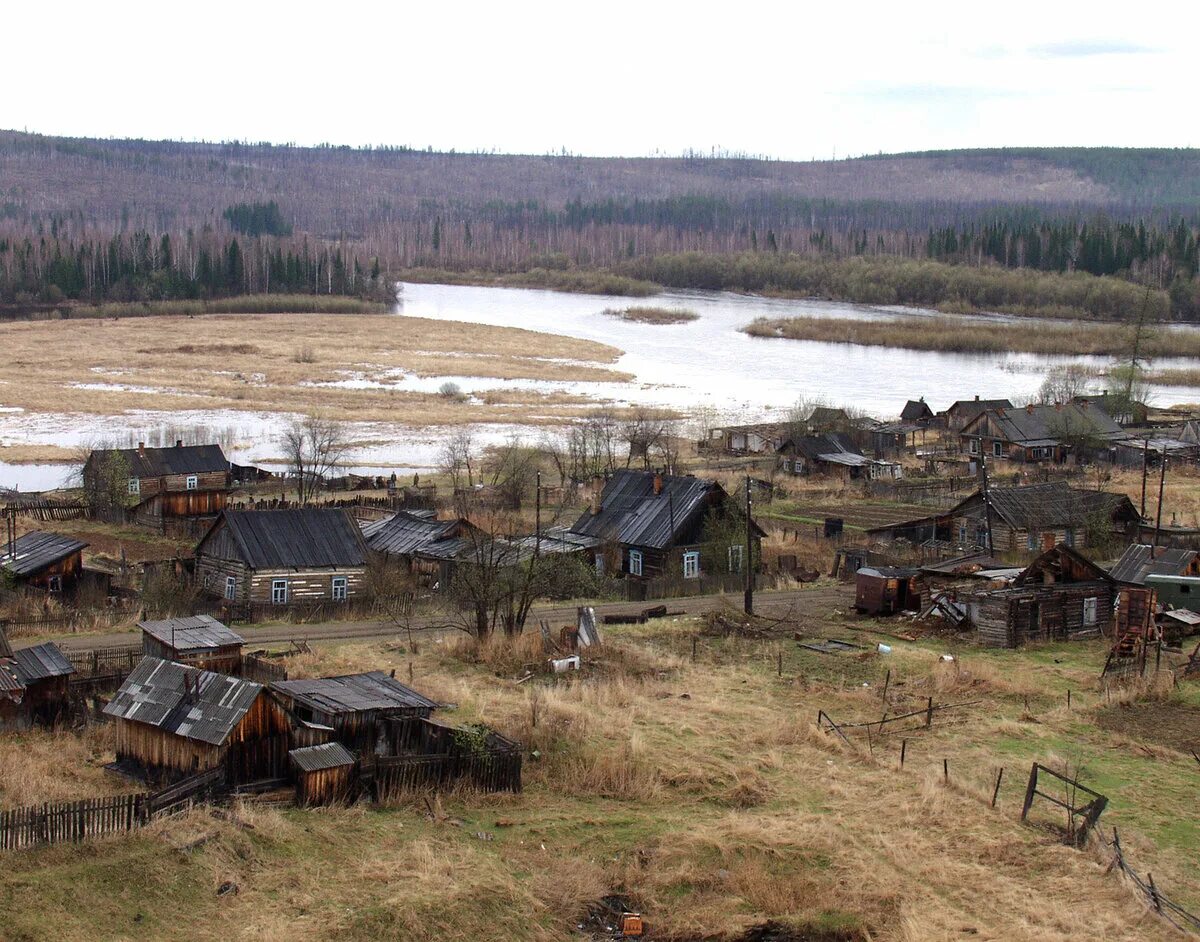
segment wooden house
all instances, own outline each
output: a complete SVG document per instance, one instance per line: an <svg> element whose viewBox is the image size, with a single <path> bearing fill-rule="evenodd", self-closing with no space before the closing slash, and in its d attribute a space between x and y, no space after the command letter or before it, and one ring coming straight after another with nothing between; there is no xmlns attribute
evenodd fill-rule
<svg viewBox="0 0 1200 942"><path fill-rule="evenodd" d="M71 537L43 531L32 531L10 539L3 547L4 552L0 557L0 569L19 588L30 593L46 593L53 594L68 593L77 585L83 573L82 552L89 544Z"/></svg>
<svg viewBox="0 0 1200 942"><path fill-rule="evenodd" d="M421 586L447 585L458 561L470 556L482 537L482 531L464 518L440 520L425 515L402 511L387 518L362 525L363 536L369 548L387 562L395 562L414 575Z"/></svg>
<svg viewBox="0 0 1200 942"><path fill-rule="evenodd" d="M1002 459L1023 463L1062 463L1068 459L1089 460L1096 458L1111 458L1114 444L1128 439L1128 434L1104 411L1085 402L1045 405L1028 405L1020 409L995 409L982 412L960 430L961 451L970 455L984 454L989 461Z"/></svg>
<svg viewBox="0 0 1200 942"><path fill-rule="evenodd" d="M1148 576L1173 576L1200 577L1200 553L1192 549L1164 547L1141 543L1134 543L1127 547L1120 559L1109 569L1109 575L1117 582L1125 585L1146 586Z"/></svg>
<svg viewBox="0 0 1200 942"><path fill-rule="evenodd" d="M823 434L791 437L781 445L778 451L782 468L793 475L809 477L836 477L846 481L870 478L871 460L867 458L848 436L842 433Z"/></svg>
<svg viewBox="0 0 1200 942"><path fill-rule="evenodd" d="M438 707L437 703L402 684L384 672L374 671L367 673L317 679L283 681L270 684L271 693L296 721L332 728L332 739L357 752L368 755L387 754L390 749L389 722L426 718Z"/></svg>
<svg viewBox="0 0 1200 942"><path fill-rule="evenodd" d="M969 618L982 642L991 646L1013 648L1029 643L1075 640L1108 633L1113 620L1116 584L1106 571L1068 546L1059 544L1036 558L1014 581L1011 587L975 593L966 598Z"/></svg>
<svg viewBox="0 0 1200 942"><path fill-rule="evenodd" d="M289 717L261 684L147 656L136 667L103 712L114 721L117 761L137 768L149 778L169 780L224 766L229 784L281 777L286 772L286 756L289 745Z"/></svg>
<svg viewBox="0 0 1200 942"><path fill-rule="evenodd" d="M58 647L51 642L13 650L2 630L0 630L0 730L21 730L30 728L35 723L53 725L67 716L70 702L70 677L76 670Z"/></svg>
<svg viewBox="0 0 1200 942"><path fill-rule="evenodd" d="M236 675L240 674L244 639L210 615L198 615L154 621L141 621L138 626L142 630L143 652L145 656L182 663L212 672Z"/></svg>
<svg viewBox="0 0 1200 942"><path fill-rule="evenodd" d="M786 422L769 422L731 426L711 430L705 446L734 454L752 454L773 453L791 433L791 424Z"/></svg>
<svg viewBox="0 0 1200 942"><path fill-rule="evenodd" d="M870 451L877 458L889 457L912 451L925 444L928 426L922 423L901 421L893 423L880 423L870 428L867 433Z"/></svg>
<svg viewBox="0 0 1200 942"><path fill-rule="evenodd" d="M1137 426L1147 425L1149 410L1144 402L1130 401L1122 397L1108 394L1074 396L1070 402L1091 406L1099 409L1108 415L1121 427Z"/></svg>
<svg viewBox="0 0 1200 942"><path fill-rule="evenodd" d="M704 574L744 572L743 565L755 565L760 556L758 547L765 533L752 522L752 561L745 561L744 524L737 533L709 532L714 515L736 515L738 508L719 483L686 476L620 469L593 493L591 505L569 530L572 536L597 541L594 553L601 566L639 580L672 575L694 580Z"/></svg>
<svg viewBox="0 0 1200 942"><path fill-rule="evenodd" d="M291 750L288 755L296 785L296 803L302 807L342 803L351 797L357 770L357 758L340 743L332 742Z"/></svg>
<svg viewBox="0 0 1200 942"><path fill-rule="evenodd" d="M902 409L899 418L901 423L912 423L924 426L932 424L935 420L935 415L923 397L917 400L909 400Z"/></svg>
<svg viewBox="0 0 1200 942"><path fill-rule="evenodd" d="M198 544L195 555L195 574L206 594L234 603L266 607L288 607L312 603L343 602L367 596L368 547L357 524L345 509L299 508L284 510L224 510Z"/></svg>
<svg viewBox="0 0 1200 942"><path fill-rule="evenodd" d="M958 400L938 415L945 427L952 431L959 431L985 411L999 409L1011 410L1014 405L1007 399L999 399L983 400L977 395L971 400Z"/></svg>
<svg viewBox="0 0 1200 942"><path fill-rule="evenodd" d="M147 525L161 525L166 518L211 517L225 509L232 482L231 467L219 445L184 446L180 440L172 447L147 447L140 442L136 449L109 449L92 451L83 469L84 487L90 492L106 490L112 486L111 479L117 477L124 481L127 500L137 522Z"/></svg>

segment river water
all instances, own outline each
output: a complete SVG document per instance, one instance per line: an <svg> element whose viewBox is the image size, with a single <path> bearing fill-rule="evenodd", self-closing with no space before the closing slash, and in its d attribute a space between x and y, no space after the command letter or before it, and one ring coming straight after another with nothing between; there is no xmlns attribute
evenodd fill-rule
<svg viewBox="0 0 1200 942"><path fill-rule="evenodd" d="M882 418L896 417L907 399L924 396L935 411L963 398L1018 398L1035 392L1049 366L1068 360L1106 366L1106 358L1054 358L1020 354L954 354L751 337L740 330L757 317L819 316L869 319L936 316L930 311L811 300L777 299L723 292L671 291L646 300L537 290L403 283L396 315L522 328L602 342L623 351L614 368L634 375L632 383L511 380L470 376L347 376L338 386L394 386L411 391L434 391L449 379L467 393L505 388L572 392L623 405L635 403L691 410L706 405L728 421L745 422L780 414L802 397L853 406ZM100 441L130 447L138 441L168 445L175 439L218 441L234 462L267 464L281 452L277 437L290 417L283 403L278 414L231 411L133 411L117 416L23 414L0 405L0 444L50 444L78 450ZM349 429L353 439L375 443L355 450L349 457L350 470L365 474L411 473L433 467L448 430L389 423L360 423ZM0 485L26 491L63 486L70 470L62 464L6 464L0 460ZM690 310L700 316L694 321L669 326L630 322L602 313L639 304ZM522 433L535 438L541 431L484 423L473 430L480 446ZM1156 403L1195 401L1200 393L1186 388L1154 387ZM1157 360L1156 367L1194 366L1193 360ZM1020 330L1021 319L993 316Z"/></svg>

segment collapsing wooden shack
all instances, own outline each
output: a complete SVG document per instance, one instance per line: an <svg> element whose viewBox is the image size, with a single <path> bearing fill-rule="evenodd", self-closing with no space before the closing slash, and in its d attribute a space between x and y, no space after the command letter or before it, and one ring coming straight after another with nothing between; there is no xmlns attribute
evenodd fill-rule
<svg viewBox="0 0 1200 942"><path fill-rule="evenodd" d="M70 701L70 675L74 673L74 668L58 647L52 643L46 643L13 651L0 628L0 730L25 730L37 723L53 725L68 716Z"/></svg>
<svg viewBox="0 0 1200 942"><path fill-rule="evenodd" d="M855 609L862 614L888 615L907 610L919 611L921 607L921 571L914 568L882 567L861 567L855 573L856 591Z"/></svg>
<svg viewBox="0 0 1200 942"><path fill-rule="evenodd" d="M138 626L143 632L143 652L145 656L184 663L190 666L219 673L240 674L244 639L221 622L209 615L199 615L140 622Z"/></svg>
<svg viewBox="0 0 1200 942"><path fill-rule="evenodd" d="M1060 544L1037 557L1014 581L1011 587L975 593L967 598L969 616L981 642L992 646L1015 648L1027 643L1083 639L1108 633L1113 617L1115 584L1107 572L1066 545Z"/></svg>

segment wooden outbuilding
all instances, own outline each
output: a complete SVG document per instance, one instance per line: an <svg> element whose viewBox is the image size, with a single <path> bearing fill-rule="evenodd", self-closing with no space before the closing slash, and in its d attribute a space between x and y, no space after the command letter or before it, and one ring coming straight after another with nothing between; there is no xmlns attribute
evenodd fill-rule
<svg viewBox="0 0 1200 942"><path fill-rule="evenodd" d="M0 556L0 569L20 588L27 592L57 594L70 592L78 582L83 573L82 552L89 544L69 536L43 531L32 531L9 539L2 547L3 552Z"/></svg>
<svg viewBox="0 0 1200 942"><path fill-rule="evenodd" d="M115 722L117 761L135 767L152 780L171 780L225 765L227 783L232 784L284 777L289 743L289 721L286 713L260 684L148 656L139 663L103 712Z"/></svg>
<svg viewBox="0 0 1200 942"><path fill-rule="evenodd" d="M892 567L860 567L855 574L856 595L855 608L859 613L875 615L892 615L904 610L919 611L921 607L921 577L919 569Z"/></svg>
<svg viewBox="0 0 1200 942"><path fill-rule="evenodd" d="M232 675L240 674L244 639L221 622L209 615L198 615L154 621L141 621L138 625L142 632L143 655L185 664L205 670Z"/></svg>
<svg viewBox="0 0 1200 942"><path fill-rule="evenodd" d="M421 586L447 585L459 561L470 557L484 538L482 531L464 518L441 520L419 513L401 511L389 517L362 525L363 536L371 550L387 562L394 562L413 575Z"/></svg>
<svg viewBox="0 0 1200 942"><path fill-rule="evenodd" d="M0 629L0 730L25 730L37 723L52 726L66 717L70 708L70 677L76 670L59 648L54 643L45 643L15 650L12 649L2 629Z"/></svg>
<svg viewBox="0 0 1200 942"><path fill-rule="evenodd" d="M357 770L357 759L340 742L325 743L289 751L289 759L296 782L296 803L301 806L325 805L345 802L351 795Z"/></svg>

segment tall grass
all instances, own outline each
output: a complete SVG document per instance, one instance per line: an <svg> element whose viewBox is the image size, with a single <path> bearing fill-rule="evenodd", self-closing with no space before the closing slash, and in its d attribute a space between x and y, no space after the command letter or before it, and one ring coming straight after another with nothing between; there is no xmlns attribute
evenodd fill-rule
<svg viewBox="0 0 1200 942"><path fill-rule="evenodd" d="M659 325L667 325L691 322L698 319L699 315L689 310L683 309L648 306L632 306L624 308L607 308L603 313L608 316L615 317L626 321Z"/></svg>
<svg viewBox="0 0 1200 942"><path fill-rule="evenodd" d="M142 302L111 302L95 305L77 305L65 309L69 318L115 318L165 316L196 316L208 314L260 314L283 313L368 314L387 313L390 309L386 303L343 296L296 294L256 294L209 300L177 300ZM52 319L52 314L38 319Z"/></svg>
<svg viewBox="0 0 1200 942"><path fill-rule="evenodd" d="M848 318L803 317L759 318L743 329L752 336L961 353L1031 353L1043 355L1085 355L1112 356L1129 347L1131 339L1128 326L1112 324L1037 324L975 323L952 317L891 319L872 321ZM1200 333L1164 331L1142 341L1143 356L1200 356Z"/></svg>
<svg viewBox="0 0 1200 942"><path fill-rule="evenodd" d="M570 293L580 293L635 297L647 297L661 292L661 286L648 281L601 269L564 269L534 268L521 272L500 273L471 270L464 271L424 267L404 270L398 275L405 281L420 283L540 288Z"/></svg>

